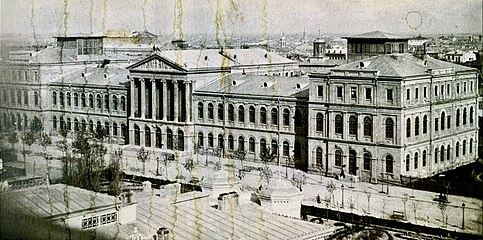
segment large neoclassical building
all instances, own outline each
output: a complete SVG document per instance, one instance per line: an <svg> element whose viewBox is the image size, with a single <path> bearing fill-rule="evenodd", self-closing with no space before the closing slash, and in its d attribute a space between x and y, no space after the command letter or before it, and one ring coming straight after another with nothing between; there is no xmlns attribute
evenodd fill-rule
<svg viewBox="0 0 483 240"><path fill-rule="evenodd" d="M426 177L473 162L477 159L478 125L476 121L477 99L477 70L427 57L420 59L408 54L389 54L376 56L336 67L327 73L315 73L311 75L308 107L309 111L308 152L309 170L338 174L345 173L366 181L374 181L379 178L391 178L398 181L401 176L414 178Z"/></svg>

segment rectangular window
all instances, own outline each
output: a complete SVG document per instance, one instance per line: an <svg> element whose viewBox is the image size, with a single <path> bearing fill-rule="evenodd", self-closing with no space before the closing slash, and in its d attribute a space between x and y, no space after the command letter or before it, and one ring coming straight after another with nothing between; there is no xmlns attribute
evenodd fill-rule
<svg viewBox="0 0 483 240"><path fill-rule="evenodd" d="M435 86L434 88L434 92L435 96L438 96L438 86Z"/></svg>
<svg viewBox="0 0 483 240"><path fill-rule="evenodd" d="M415 99L418 99L419 97L419 87L415 88Z"/></svg>
<svg viewBox="0 0 483 240"><path fill-rule="evenodd" d="M447 95L450 96L450 84L447 84L446 91L447 91Z"/></svg>
<svg viewBox="0 0 483 240"><path fill-rule="evenodd" d="M392 52L391 44L386 44L385 46L385 50L387 54L393 53Z"/></svg>
<svg viewBox="0 0 483 240"><path fill-rule="evenodd" d="M423 96L425 98L427 98L427 87L424 87Z"/></svg>
<svg viewBox="0 0 483 240"><path fill-rule="evenodd" d="M355 100L357 97L357 88L355 87L351 87L351 94L350 92L351 96L350 94L352 100Z"/></svg>
<svg viewBox="0 0 483 240"><path fill-rule="evenodd" d="M444 94L444 85L441 85L441 94L439 95L443 96Z"/></svg>
<svg viewBox="0 0 483 240"><path fill-rule="evenodd" d="M457 83L456 91L458 95L460 91L460 83Z"/></svg>
<svg viewBox="0 0 483 240"><path fill-rule="evenodd" d="M463 84L463 92L466 93L467 85L467 84L465 81Z"/></svg>
<svg viewBox="0 0 483 240"><path fill-rule="evenodd" d="M341 87L337 87L337 98L342 98L343 96L343 88Z"/></svg>
<svg viewBox="0 0 483 240"><path fill-rule="evenodd" d="M369 102L372 98L372 89L370 88L366 88L366 95L365 93L366 100L369 100Z"/></svg>
<svg viewBox="0 0 483 240"><path fill-rule="evenodd" d="M387 89L386 94L387 101L393 101L393 89Z"/></svg>
<svg viewBox="0 0 483 240"><path fill-rule="evenodd" d="M406 99L409 100L410 100L410 91L409 87L406 91Z"/></svg>
<svg viewBox="0 0 483 240"><path fill-rule="evenodd" d="M473 81L470 81L470 92L473 92Z"/></svg>
<svg viewBox="0 0 483 240"><path fill-rule="evenodd" d="M322 97L323 95L323 86L318 86L317 89L317 93L318 97Z"/></svg>
<svg viewBox="0 0 483 240"><path fill-rule="evenodd" d="M399 43L399 53L404 53L404 43Z"/></svg>
<svg viewBox="0 0 483 240"><path fill-rule="evenodd" d="M434 121L435 125L434 124L435 127L435 131L438 131L439 127L439 119L437 118L435 118L435 123Z"/></svg>

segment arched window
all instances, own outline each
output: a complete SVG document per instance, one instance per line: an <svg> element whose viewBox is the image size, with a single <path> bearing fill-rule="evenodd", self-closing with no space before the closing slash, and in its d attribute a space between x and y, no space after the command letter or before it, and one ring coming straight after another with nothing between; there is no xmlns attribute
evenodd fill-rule
<svg viewBox="0 0 483 240"><path fill-rule="evenodd" d="M198 134L197 147L199 149L203 149L204 143L204 139L203 132L199 132Z"/></svg>
<svg viewBox="0 0 483 240"><path fill-rule="evenodd" d="M105 128L105 132L106 136L110 136L110 126L109 122L105 122L104 126ZM70 119L68 119L68 125L67 125L69 129L69 123Z"/></svg>
<svg viewBox="0 0 483 240"><path fill-rule="evenodd" d="M323 117L322 113L317 113L316 118L316 131L320 131L319 132L323 131Z"/></svg>
<svg viewBox="0 0 483 240"><path fill-rule="evenodd" d="M341 115L336 115L335 118L335 133L338 134L343 134L343 120Z"/></svg>
<svg viewBox="0 0 483 240"><path fill-rule="evenodd" d="M437 146L434 151L435 151L434 158L434 162L437 163L438 163L439 148Z"/></svg>
<svg viewBox="0 0 483 240"><path fill-rule="evenodd" d="M138 146L140 145L140 129L138 125L135 125L134 128L134 142L135 140L134 144Z"/></svg>
<svg viewBox="0 0 483 240"><path fill-rule="evenodd" d="M228 138L228 149L230 150L234 150L234 139L232 135L229 135Z"/></svg>
<svg viewBox="0 0 483 240"><path fill-rule="evenodd" d="M167 149L172 150L173 150L173 133L171 129L167 129L166 135Z"/></svg>
<svg viewBox="0 0 483 240"><path fill-rule="evenodd" d="M266 140L263 138L261 139L260 140L260 155L262 155L266 154L267 148L266 144Z"/></svg>
<svg viewBox="0 0 483 240"><path fill-rule="evenodd" d="M122 112L126 111L126 100L124 96L121 96L120 108Z"/></svg>
<svg viewBox="0 0 483 240"><path fill-rule="evenodd" d="M372 119L369 117L365 117L364 120L364 136L368 137L372 137L373 130L373 126Z"/></svg>
<svg viewBox="0 0 483 240"><path fill-rule="evenodd" d="M113 108L116 112L118 109L118 97L115 95L113 95Z"/></svg>
<svg viewBox="0 0 483 240"><path fill-rule="evenodd" d="M440 147L440 162L444 162L445 158L444 157L445 151L445 147L444 145Z"/></svg>
<svg viewBox="0 0 483 240"><path fill-rule="evenodd" d="M87 124L85 119L82 119L81 124L81 130L85 132L87 128Z"/></svg>
<svg viewBox="0 0 483 240"><path fill-rule="evenodd" d="M252 136L250 139L249 137L249 152L251 152L251 153L255 152L255 140Z"/></svg>
<svg viewBox="0 0 483 240"><path fill-rule="evenodd" d="M425 167L427 162L427 154L426 150L423 151L422 160L422 166Z"/></svg>
<svg viewBox="0 0 483 240"><path fill-rule="evenodd" d="M214 147L214 140L213 135L214 134L210 133L208 135L208 146L212 148Z"/></svg>
<svg viewBox="0 0 483 240"><path fill-rule="evenodd" d="M102 105L102 99L100 94L97 94L96 97L96 107L97 109L101 109Z"/></svg>
<svg viewBox="0 0 483 240"><path fill-rule="evenodd" d="M245 110L243 106L241 104L238 108L238 120L240 123L244 123L245 121Z"/></svg>
<svg viewBox="0 0 483 240"><path fill-rule="evenodd" d="M278 156L278 144L276 140L272 140L271 145L271 154Z"/></svg>
<svg viewBox="0 0 483 240"><path fill-rule="evenodd" d="M290 152L289 150L290 146L288 142L289 141L284 141L283 144L283 156L285 157L289 157Z"/></svg>
<svg viewBox="0 0 483 240"><path fill-rule="evenodd" d="M371 170L371 157L370 153L366 153L368 152L364 153L363 158L363 166L364 170Z"/></svg>
<svg viewBox="0 0 483 240"><path fill-rule="evenodd" d="M387 173L393 173L393 157L391 155L387 155L385 161L386 174Z"/></svg>
<svg viewBox="0 0 483 240"><path fill-rule="evenodd" d="M74 131L76 131L76 132L80 130L79 122L78 119L74 119Z"/></svg>
<svg viewBox="0 0 483 240"><path fill-rule="evenodd" d="M230 121L234 121L234 108L233 104L229 104L228 109L228 120Z"/></svg>
<svg viewBox="0 0 483 240"><path fill-rule="evenodd" d="M386 138L394 138L394 123L392 119L391 118L387 118L385 122L385 126Z"/></svg>
<svg viewBox="0 0 483 240"><path fill-rule="evenodd" d="M417 151L414 156L414 169L417 169L418 167L419 154Z"/></svg>
<svg viewBox="0 0 483 240"><path fill-rule="evenodd" d="M39 105L39 96L38 92L34 92L34 105L37 106Z"/></svg>
<svg viewBox="0 0 483 240"><path fill-rule="evenodd" d="M55 107L57 104L57 92L54 91L52 94L52 103ZM13 98L13 95L12 96Z"/></svg>
<svg viewBox="0 0 483 240"><path fill-rule="evenodd" d="M466 140L463 140L462 149L462 154L463 156L466 155L466 142L467 144Z"/></svg>
<svg viewBox="0 0 483 240"><path fill-rule="evenodd" d="M267 114L266 116L266 111L265 107L261 107L260 110L260 123L262 124L266 124Z"/></svg>
<svg viewBox="0 0 483 240"><path fill-rule="evenodd" d="M119 132L118 134L118 125L115 121L113 124L113 136L118 136Z"/></svg>
<svg viewBox="0 0 483 240"><path fill-rule="evenodd" d="M52 125L53 129L56 130L57 130L57 117L55 116L53 116ZM15 121L16 120L12 119L12 123L15 123Z"/></svg>
<svg viewBox="0 0 483 240"><path fill-rule="evenodd" d="M440 118L441 122L441 130L444 130L445 128L445 119L446 121L445 117L446 118L444 110L441 114L441 120Z"/></svg>
<svg viewBox="0 0 483 240"><path fill-rule="evenodd" d="M467 121L467 110L465 107L463 110L463 120L462 118L463 125L466 125Z"/></svg>
<svg viewBox="0 0 483 240"><path fill-rule="evenodd" d="M428 125L428 119L427 115L424 115L423 118L423 134L426 134L427 133Z"/></svg>
<svg viewBox="0 0 483 240"><path fill-rule="evenodd" d="M406 136L407 138L411 137L411 119L409 118L407 118L406 125Z"/></svg>
<svg viewBox="0 0 483 240"><path fill-rule="evenodd" d="M420 125L420 121L419 116L416 116L415 119L415 126L414 133L415 131L415 136L418 136L419 134Z"/></svg>
<svg viewBox="0 0 483 240"><path fill-rule="evenodd" d="M65 102L64 99L65 101L64 97L64 93L62 92L59 93L59 98L60 106L63 107Z"/></svg>
<svg viewBox="0 0 483 240"><path fill-rule="evenodd" d="M90 108L94 108L94 98L92 94L89 94L89 106Z"/></svg>
<svg viewBox="0 0 483 240"><path fill-rule="evenodd" d="M350 116L349 119L349 133L350 135L354 135L357 136L357 118L354 116Z"/></svg>
<svg viewBox="0 0 483 240"><path fill-rule="evenodd" d="M127 126L123 123L121 125L121 135L122 139L126 140L124 141L127 142L128 130Z"/></svg>
<svg viewBox="0 0 483 240"><path fill-rule="evenodd" d="M177 141L177 150L182 151L184 151L184 132L182 130L178 130Z"/></svg>
<svg viewBox="0 0 483 240"><path fill-rule="evenodd" d="M446 158L449 162L451 155L451 149L449 144L448 143L446 150Z"/></svg>
<svg viewBox="0 0 483 240"><path fill-rule="evenodd" d="M284 109L283 112L283 125L286 126L290 126L290 111L288 109Z"/></svg>
<svg viewBox="0 0 483 240"><path fill-rule="evenodd" d="M320 167L322 166L322 148L318 147L316 150L316 157L315 155L316 161L316 165Z"/></svg>
<svg viewBox="0 0 483 240"><path fill-rule="evenodd" d="M218 148L220 149L224 149L224 138L222 134L219 134L218 137Z"/></svg>
<svg viewBox="0 0 483 240"><path fill-rule="evenodd" d="M473 151L473 140L471 137L469 145L469 153L472 153Z"/></svg>
<svg viewBox="0 0 483 240"><path fill-rule="evenodd" d="M110 102L109 98L109 94L105 94L104 97L104 108L103 110L105 111L109 111L110 106L109 105Z"/></svg>
<svg viewBox="0 0 483 240"><path fill-rule="evenodd" d="M224 119L224 105L220 103L219 105L218 103L218 120L223 121Z"/></svg>
<svg viewBox="0 0 483 240"><path fill-rule="evenodd" d="M405 164L406 171L410 171L410 156L411 155L407 154Z"/></svg>
<svg viewBox="0 0 483 240"><path fill-rule="evenodd" d="M459 142L456 142L455 153L455 157L459 157L459 149L460 145Z"/></svg>
<svg viewBox="0 0 483 240"><path fill-rule="evenodd" d="M67 92L66 97L67 102L67 106L70 107L71 105L71 96L70 92Z"/></svg>
<svg viewBox="0 0 483 240"><path fill-rule="evenodd" d="M67 118L67 123L66 121L67 126L66 124L66 129L67 131L71 131L72 129L72 122L71 118ZM26 126L27 120L26 122L27 118L26 120L26 115L24 115L24 122ZM107 122L106 124L108 124Z"/></svg>
<svg viewBox="0 0 483 240"><path fill-rule="evenodd" d="M271 113L271 124L275 126L278 125L278 110L276 108L272 108Z"/></svg>
<svg viewBox="0 0 483 240"><path fill-rule="evenodd" d="M198 102L198 119L203 119L204 113L204 109L203 102Z"/></svg>
<svg viewBox="0 0 483 240"><path fill-rule="evenodd" d="M337 166L341 167L342 165L342 154L340 150L338 149L336 149L335 152L335 166Z"/></svg>
<svg viewBox="0 0 483 240"><path fill-rule="evenodd" d="M238 150L241 152L245 151L245 147L244 138L243 136L239 136L238 141Z"/></svg>
<svg viewBox="0 0 483 240"><path fill-rule="evenodd" d="M207 116L208 114L207 118L211 120L213 119L214 113L214 107L212 103L208 103L208 111Z"/></svg>
<svg viewBox="0 0 483 240"><path fill-rule="evenodd" d="M146 126L145 127L145 146L147 147L151 147L151 132L150 127Z"/></svg>
<svg viewBox="0 0 483 240"><path fill-rule="evenodd" d="M79 97L77 92L74 92L73 95L74 106L77 107L79 106Z"/></svg>
<svg viewBox="0 0 483 240"><path fill-rule="evenodd" d="M19 131L22 130L22 123L23 125L22 119L20 114L17 114L17 128ZM65 124L63 118L64 117L59 118L61 119L60 124L61 122L61 129L64 130L65 130L65 125L62 124Z"/></svg>
<svg viewBox="0 0 483 240"><path fill-rule="evenodd" d="M456 125L457 127L460 126L460 118L461 112L460 114L460 109L457 109L456 114Z"/></svg>
<svg viewBox="0 0 483 240"><path fill-rule="evenodd" d="M472 105L470 108L469 119L469 123L472 124L473 124L474 120L474 109Z"/></svg>
<svg viewBox="0 0 483 240"><path fill-rule="evenodd" d="M255 108L254 106L250 106L249 109L249 122L251 123L255 123Z"/></svg>

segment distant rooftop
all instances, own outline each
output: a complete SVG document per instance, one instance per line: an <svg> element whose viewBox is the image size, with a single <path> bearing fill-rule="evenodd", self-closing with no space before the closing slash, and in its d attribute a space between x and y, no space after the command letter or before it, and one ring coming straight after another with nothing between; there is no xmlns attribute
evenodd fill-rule
<svg viewBox="0 0 483 240"><path fill-rule="evenodd" d="M234 75L228 75L214 81L195 91L200 92L225 93L245 95L263 96L282 97L294 97L301 93L308 88L309 79L304 77L294 77L272 76L266 76L244 75L232 74Z"/></svg>
<svg viewBox="0 0 483 240"><path fill-rule="evenodd" d="M381 31L371 31L373 32L369 32L351 36L344 37L342 38L349 39L395 39L406 40L409 38L401 36L395 34L383 32Z"/></svg>
<svg viewBox="0 0 483 240"><path fill-rule="evenodd" d="M447 69L451 69L456 72L463 71L474 70L474 69L456 64L439 60L426 56L424 60L416 57L410 54L387 54L383 55L380 55L354 62L346 64L333 68L333 72L340 72L346 70L373 71L378 72L378 76L404 77L428 74L428 70Z"/></svg>

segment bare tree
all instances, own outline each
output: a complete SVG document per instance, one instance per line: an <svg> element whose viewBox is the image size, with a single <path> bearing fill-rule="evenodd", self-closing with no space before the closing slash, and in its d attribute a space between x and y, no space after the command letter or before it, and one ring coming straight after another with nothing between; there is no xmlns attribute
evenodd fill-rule
<svg viewBox="0 0 483 240"><path fill-rule="evenodd" d="M301 172L300 172L296 174L295 175L293 178L294 185L301 191L302 191L302 186L306 183L306 179L307 177L305 173Z"/></svg>
<svg viewBox="0 0 483 240"><path fill-rule="evenodd" d="M443 226L446 227L445 215L447 208L448 205L446 201L439 201L438 206L439 210L440 209L442 216L442 218Z"/></svg>
<svg viewBox="0 0 483 240"><path fill-rule="evenodd" d="M143 174L146 174L146 161L147 163L150 159L150 153L142 147L138 150L137 155L137 159L143 163Z"/></svg>
<svg viewBox="0 0 483 240"><path fill-rule="evenodd" d="M171 155L166 153L162 155L161 159L160 159L162 163L164 166L166 179L170 178L168 176L168 167L170 163Z"/></svg>
<svg viewBox="0 0 483 240"><path fill-rule="evenodd" d="M195 164L193 158L188 158L184 164L183 165L183 166L189 173L191 175L193 168L194 170Z"/></svg>
<svg viewBox="0 0 483 240"><path fill-rule="evenodd" d="M348 202L351 213L351 218L352 222L354 222L353 217L353 211L355 208L355 203L352 197L352 195L349 199L349 202Z"/></svg>
<svg viewBox="0 0 483 240"><path fill-rule="evenodd" d="M264 167L260 170L260 175L262 179L264 179L267 184L268 185L273 174L270 167L266 166Z"/></svg>
<svg viewBox="0 0 483 240"><path fill-rule="evenodd" d="M15 145L19 140L17 133L15 131L11 131L8 135L8 139L7 137L8 142L13 146L11 148L13 149Z"/></svg>
<svg viewBox="0 0 483 240"><path fill-rule="evenodd" d="M415 200L412 200L410 203L410 205L412 209L414 214L415 224L417 224L417 210L418 212L421 208L421 205L419 201Z"/></svg>
<svg viewBox="0 0 483 240"><path fill-rule="evenodd" d="M330 194L330 196L334 202L335 204L334 190L335 192L336 187L334 183L332 182L334 181L329 181L331 182L327 184L326 187L327 190Z"/></svg>

